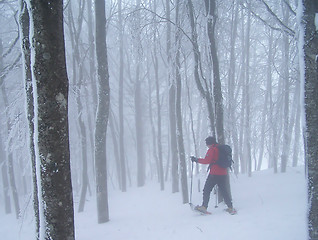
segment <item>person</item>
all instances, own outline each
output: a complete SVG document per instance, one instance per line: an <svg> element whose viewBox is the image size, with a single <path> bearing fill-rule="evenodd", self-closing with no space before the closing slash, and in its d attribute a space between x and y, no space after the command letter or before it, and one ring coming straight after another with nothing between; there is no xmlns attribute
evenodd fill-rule
<svg viewBox="0 0 318 240"><path fill-rule="evenodd" d="M217 148L218 144L215 137L210 136L205 139L206 144L208 148L205 158L198 158L191 155L191 161L196 162L202 164L210 164L210 170L204 186L203 193L203 201L201 206L197 205L194 209L203 213L207 213L208 205L210 199L210 195L213 188L217 185L220 192L224 199L224 201L228 208L225 210L231 214L235 214L236 210L233 207L231 195L230 191L227 187L226 182L227 184L228 170L225 168L223 168L215 164L218 159L219 152Z"/></svg>

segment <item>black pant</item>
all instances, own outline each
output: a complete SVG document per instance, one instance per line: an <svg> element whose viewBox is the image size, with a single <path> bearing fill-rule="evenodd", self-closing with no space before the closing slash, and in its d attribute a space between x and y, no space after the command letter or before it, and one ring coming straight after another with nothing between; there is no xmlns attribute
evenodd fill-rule
<svg viewBox="0 0 318 240"><path fill-rule="evenodd" d="M203 201L202 206L206 207L207 209L210 197L210 194L214 186L217 185L220 192L223 197L226 204L229 208L233 208L232 203L231 195L229 190L226 186L227 178L229 176L225 175L213 175L209 174L208 178L206 180L205 185L203 191Z"/></svg>

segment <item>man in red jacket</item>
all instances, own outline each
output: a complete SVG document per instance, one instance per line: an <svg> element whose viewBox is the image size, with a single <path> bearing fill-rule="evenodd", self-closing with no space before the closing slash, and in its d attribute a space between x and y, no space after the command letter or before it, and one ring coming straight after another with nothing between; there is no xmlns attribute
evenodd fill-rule
<svg viewBox="0 0 318 240"><path fill-rule="evenodd" d="M203 201L202 206L195 206L195 210L205 213L207 213L207 210L211 192L214 186L217 185L220 192L224 199L225 204L229 207L225 210L231 214L235 214L236 210L233 207L231 196L229 190L226 185L228 170L219 166L219 165L215 164L218 159L219 152L217 147L217 143L215 137L206 137L205 141L208 148L205 158L201 158L191 157L191 161L196 162L202 164L210 164L210 171L205 183L203 191Z"/></svg>

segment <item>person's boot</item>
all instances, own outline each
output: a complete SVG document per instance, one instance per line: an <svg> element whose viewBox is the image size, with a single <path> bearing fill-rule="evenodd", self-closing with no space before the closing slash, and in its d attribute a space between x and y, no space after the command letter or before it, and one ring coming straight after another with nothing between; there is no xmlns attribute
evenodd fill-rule
<svg viewBox="0 0 318 240"><path fill-rule="evenodd" d="M208 212L206 207L205 206L201 206L197 205L194 209L195 210L205 214L210 214L212 213Z"/></svg>
<svg viewBox="0 0 318 240"><path fill-rule="evenodd" d="M238 214L237 213L237 212L235 208L231 207L230 207L226 209L225 210L225 211L232 215Z"/></svg>

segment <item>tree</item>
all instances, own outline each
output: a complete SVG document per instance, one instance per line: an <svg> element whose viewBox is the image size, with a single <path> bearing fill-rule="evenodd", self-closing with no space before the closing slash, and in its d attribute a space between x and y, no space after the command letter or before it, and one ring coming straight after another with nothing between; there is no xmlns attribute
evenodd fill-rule
<svg viewBox="0 0 318 240"><path fill-rule="evenodd" d="M205 5L207 16L208 14L207 21L207 27L209 42L210 56L212 60L213 74L213 94L215 107L216 127L217 138L219 143L224 144L225 140L224 134L223 119L223 101L221 85L219 65L219 60L218 60L216 43L215 30L216 23L217 19L216 10L216 0L205 0Z"/></svg>
<svg viewBox="0 0 318 240"><path fill-rule="evenodd" d="M290 86L289 65L289 39L287 34L284 34L283 37L283 60L284 64L282 64L283 86L284 104L283 102L284 108L283 106L284 112L283 129L283 143L281 159L281 172L286 172L287 164L289 156L288 151L289 153L290 138L289 134L290 134L289 105ZM285 25L288 25L289 19L289 11L285 3L282 3L283 17L283 21ZM288 3L288 0L285 1Z"/></svg>
<svg viewBox="0 0 318 240"><path fill-rule="evenodd" d="M198 34L196 29L195 20L194 9L193 5L192 0L188 0L187 5L189 13L189 19L191 27L191 38L193 50L194 58L194 78L198 89L202 97L206 102L207 105L208 115L210 123L210 129L212 134L215 135L215 122L214 124L215 118L214 109L213 105L212 96L210 85L205 77L203 76L202 69L201 55L198 43ZM209 6L209 2L206 8L215 7L215 2L214 5ZM206 11L208 12L211 10L209 9Z"/></svg>
<svg viewBox="0 0 318 240"><path fill-rule="evenodd" d="M153 62L154 66L155 82L156 102L157 112L157 140L158 162L158 171L160 186L160 190L164 190L165 186L164 185L164 173L163 160L162 139L162 124L161 107L162 109L160 98L160 89L159 68L159 64L158 57L157 44L153 44ZM153 38L153 42L156 43L158 42L157 37L157 27L156 16L155 14L154 19ZM154 5L153 3L154 11L155 12L156 12L157 6L157 0L154 0Z"/></svg>
<svg viewBox="0 0 318 240"><path fill-rule="evenodd" d="M181 187L182 191L183 203L188 203L189 201L188 191L187 174L187 170L185 156L184 141L183 137L182 116L181 99L182 83L180 70L181 68L180 58L181 44L181 33L178 27L180 23L180 1L178 0L176 3L176 20L177 26L175 40L175 47L176 51L175 56L175 71L176 93L176 117L177 125L176 123L178 149L180 166Z"/></svg>
<svg viewBox="0 0 318 240"><path fill-rule="evenodd" d="M1 143L0 147L0 151L3 151L3 154L0 161L1 165L1 169L3 186L4 205L5 209L5 213L7 214L11 213L11 206L9 190L9 183L7 171L7 162L6 157L4 153L4 145L3 147ZM3 57L2 59L3 53L3 49L2 40L0 37L0 71L1 75L0 80L0 86L3 86L4 80L3 73L4 69L3 64Z"/></svg>
<svg viewBox="0 0 318 240"><path fill-rule="evenodd" d="M244 157L246 158L248 173L250 177L252 173L252 168L251 147L251 139L250 134L251 136L250 123L250 111L251 107L250 100L250 37L251 19L251 15L250 11L251 7L251 1L248 1L247 17L247 21L246 26L247 24L245 43L244 49L245 53L245 75L244 88L243 92L244 100L244 105L245 111L244 120Z"/></svg>
<svg viewBox="0 0 318 240"><path fill-rule="evenodd" d="M168 21L167 26L167 66L168 70L169 90L169 113L170 135L170 141L171 161L171 165L172 187L172 193L179 192L179 177L178 156L177 140L176 129L176 103L175 105L176 99L176 87L175 78L171 77L171 57L172 53L171 42L171 33L170 1L166 0L166 17Z"/></svg>
<svg viewBox="0 0 318 240"><path fill-rule="evenodd" d="M122 0L118 0L118 18L119 40L119 91L119 96L118 94L119 100L118 108L119 114L119 150L120 160L119 158L121 169L120 174L121 182L121 189L124 193L125 192L127 191L127 187L126 166L125 156L124 133L124 114L123 110L124 104L123 105L124 96L124 92L123 94L124 88L124 51L123 47L124 47L123 43L124 39L123 32L123 28L122 5Z"/></svg>
<svg viewBox="0 0 318 240"><path fill-rule="evenodd" d="M36 233L36 239L39 239L40 224L39 213L39 206L38 191L36 173L36 162L35 147L33 139L34 133L34 100L33 96L32 75L30 52L30 42L29 37L30 29L30 19L28 11L26 1L22 0L20 2L20 17L19 19L21 35L21 41L23 57L24 67L24 81L26 96L27 113L29 140L28 138L29 143L31 163L32 170L33 190L33 206L35 215Z"/></svg>
<svg viewBox="0 0 318 240"><path fill-rule="evenodd" d="M29 7L32 31L31 40L32 40L31 53L32 76L34 104L34 131L35 129L34 139L36 150L37 179L39 192L40 224L40 239L74 239L74 217L72 187L70 167L69 133L68 122L68 80L66 68L63 21L63 0L50 1L30 0Z"/></svg>
<svg viewBox="0 0 318 240"><path fill-rule="evenodd" d="M73 14L72 6L71 1L68 6L68 13L69 27L71 42L72 50L74 54L72 54L72 83L75 89L76 97L76 103L78 115L76 121L79 127L78 135L80 140L79 145L81 148L80 154L82 162L82 171L81 194L80 201L78 209L78 212L83 212L86 199L86 194L88 187L89 183L88 174L87 152L88 152L86 128L84 120L85 118L84 114L82 114L84 110L83 105L84 102L81 98L81 94L85 91L81 90L84 89L84 68L80 48L80 36L82 29L84 14L83 14L85 3L79 5L79 14L77 24L75 24Z"/></svg>
<svg viewBox="0 0 318 240"><path fill-rule="evenodd" d="M303 2L303 18L302 18L304 26L304 44L303 48L304 52L304 67L305 105L305 120L306 124L305 143L305 148L306 152L305 157L308 170L307 172L308 176L308 192L309 206L308 223L309 239L311 240L318 239L318 137L318 91L318 65L317 61L318 49L318 34L316 30L315 20L315 16L318 12L318 5L317 1L305 0ZM303 54L299 55L303 57Z"/></svg>
<svg viewBox="0 0 318 240"><path fill-rule="evenodd" d="M140 0L136 1L136 30L135 35L137 41L135 42L136 46L136 69L135 90L134 94L135 114L136 138L137 160L137 186L141 187L145 185L145 179L146 173L144 153L144 137L143 118L143 114L142 107L143 109L142 100L142 83L141 79L142 67L142 60L143 56L142 56L141 33L141 29L140 24L141 20L140 11L140 4L141 6Z"/></svg>
<svg viewBox="0 0 318 240"><path fill-rule="evenodd" d="M95 135L95 158L96 180L97 207L98 213L98 223L103 223L109 221L108 199L107 184L107 176L106 153L106 136L108 119L109 115L110 97L109 77L107 56L106 33L105 1L101 0L96 0L95 2L96 42L96 48L98 80L98 100Z"/></svg>

